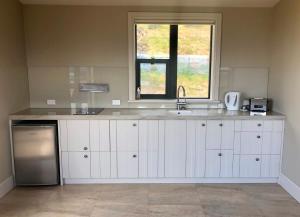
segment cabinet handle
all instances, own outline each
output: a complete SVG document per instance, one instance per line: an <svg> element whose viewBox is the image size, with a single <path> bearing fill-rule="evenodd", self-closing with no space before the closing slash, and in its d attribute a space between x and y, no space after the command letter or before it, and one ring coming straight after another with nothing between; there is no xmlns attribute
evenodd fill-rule
<svg viewBox="0 0 300 217"><path fill-rule="evenodd" d="M256 125L259 127L261 127L263 125L260 123Z"/></svg>
<svg viewBox="0 0 300 217"><path fill-rule="evenodd" d="M219 126L222 127L223 125L224 124L220 123Z"/></svg>
<svg viewBox="0 0 300 217"><path fill-rule="evenodd" d="M202 127L205 127L207 125L203 123L202 122Z"/></svg>
<svg viewBox="0 0 300 217"><path fill-rule="evenodd" d="M84 158L88 158L88 155L84 155Z"/></svg>
<svg viewBox="0 0 300 217"><path fill-rule="evenodd" d="M222 155L222 153L220 153L217 155L221 157Z"/></svg>
<svg viewBox="0 0 300 217"><path fill-rule="evenodd" d="M260 161L260 159L258 158L256 158L256 161Z"/></svg>
<svg viewBox="0 0 300 217"><path fill-rule="evenodd" d="M260 139L261 137L262 136L258 135L257 138Z"/></svg>
<svg viewBox="0 0 300 217"><path fill-rule="evenodd" d="M133 123L133 126L136 127L138 125L135 123Z"/></svg>
<svg viewBox="0 0 300 217"><path fill-rule="evenodd" d="M133 158L136 158L137 156L138 155L133 155Z"/></svg>
<svg viewBox="0 0 300 217"><path fill-rule="evenodd" d="M89 149L86 147L84 147L85 152L87 150Z"/></svg>

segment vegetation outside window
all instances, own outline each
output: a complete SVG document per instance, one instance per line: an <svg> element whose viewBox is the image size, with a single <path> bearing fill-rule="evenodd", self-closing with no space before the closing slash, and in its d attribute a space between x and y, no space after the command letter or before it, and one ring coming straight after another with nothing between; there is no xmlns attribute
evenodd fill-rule
<svg viewBox="0 0 300 217"><path fill-rule="evenodd" d="M141 88L141 99L171 99L176 98L176 90L179 85L183 85L186 89L187 98L193 98L210 99L210 83L211 61L212 37L213 26L208 24L181 24L177 25L159 24L136 24L136 88Z"/></svg>
<svg viewBox="0 0 300 217"><path fill-rule="evenodd" d="M221 14L213 13L164 13L130 12L128 18L129 24L128 29L129 35L129 100L144 99L160 100L163 99L175 99L178 86L183 85L186 90L187 99L205 101L218 99L220 58L221 34Z"/></svg>

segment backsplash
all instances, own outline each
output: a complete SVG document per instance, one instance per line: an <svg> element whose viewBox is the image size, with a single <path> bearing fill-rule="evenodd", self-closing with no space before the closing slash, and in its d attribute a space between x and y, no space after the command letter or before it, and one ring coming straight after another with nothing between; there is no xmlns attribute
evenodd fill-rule
<svg viewBox="0 0 300 217"><path fill-rule="evenodd" d="M30 72L29 76L31 107L36 108L45 108L50 107L63 108L88 106L89 107L97 107L112 108L112 100L121 100L121 105L116 107L126 108L130 107L135 108L141 108L145 107L156 108L175 108L175 102L166 103L164 102L147 102L143 101L137 102L128 102L128 69L125 67L114 67L80 66L70 66L68 67L30 67ZM263 97L267 97L268 69L258 68L239 68L223 67L220 71L220 79L219 100L222 101L226 92L232 90L241 91L245 97L251 97L256 96ZM108 93L79 92L79 83L107 83L110 87ZM214 108L221 106L217 104L194 103L189 106L200 108ZM56 100L56 105L47 106L47 99Z"/></svg>

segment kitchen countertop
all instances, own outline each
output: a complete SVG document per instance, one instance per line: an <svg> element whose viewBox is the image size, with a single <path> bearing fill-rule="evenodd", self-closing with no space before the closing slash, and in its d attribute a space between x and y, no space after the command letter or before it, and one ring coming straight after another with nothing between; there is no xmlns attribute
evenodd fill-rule
<svg viewBox="0 0 300 217"><path fill-rule="evenodd" d="M233 111L228 111L225 109L189 109L194 113L187 115L178 115L174 113L169 112L170 110L175 111L175 109L146 109L124 108L108 108L103 110L100 114L96 115L73 115L74 110L65 108L57 109L49 109L43 108L39 109L35 108L30 108L13 114L12 113L9 117L10 120L115 120L125 119L142 120L194 120L211 119L209 120L218 119L222 119L228 120L232 119L237 120L281 120L285 119L285 115L275 112L271 112L266 116L250 116L249 112Z"/></svg>

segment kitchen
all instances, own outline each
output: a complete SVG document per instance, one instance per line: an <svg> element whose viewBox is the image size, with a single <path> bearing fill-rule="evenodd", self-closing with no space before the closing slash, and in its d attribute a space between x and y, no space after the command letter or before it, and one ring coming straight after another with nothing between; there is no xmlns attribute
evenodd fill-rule
<svg viewBox="0 0 300 217"><path fill-rule="evenodd" d="M23 208L26 216L240 216L299 216L300 182L297 166L299 151L297 100L293 97L297 90L297 58L299 47L297 22L299 18L300 4L295 0L277 0L251 1L247 0L221 1L129 1L51 1L33 0L11 1L5 0L1 6L3 52L1 56L1 137L0 196L0 216L22 215L18 205L24 201ZM28 167L18 156L31 155L38 149L22 146L22 141L30 139L31 133L15 133L14 128L28 126L35 128L54 124L48 138L52 143L52 169L55 184L62 186L46 187L21 187L25 185L37 185L50 184L37 172L29 176L27 172L44 164L37 162ZM31 146L43 144L37 138L28 140ZM244 109L260 113L252 117L249 111L240 111L242 104ZM187 67L190 71L201 69L202 73L186 73ZM267 107L273 110L264 115ZM81 205L79 198L88 203Z"/></svg>

